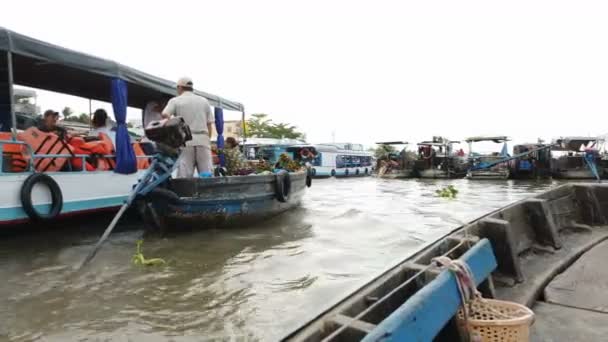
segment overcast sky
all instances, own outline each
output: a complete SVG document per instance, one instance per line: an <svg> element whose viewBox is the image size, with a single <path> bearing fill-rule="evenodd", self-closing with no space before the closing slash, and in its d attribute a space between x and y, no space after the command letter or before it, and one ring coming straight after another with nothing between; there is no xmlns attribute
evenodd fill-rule
<svg viewBox="0 0 608 342"><path fill-rule="evenodd" d="M455 139L478 134L506 134L519 141L568 135L602 134L607 132L608 92L608 2L604 1L336 1L144 1L29 1L26 8L20 0L3 3L0 24L12 30L63 46L111 59L173 81L183 75L190 75L199 89L242 102L248 113L265 112L275 120L294 124L307 133L310 142L331 141L334 130L336 140L369 144L379 140L405 140L416 142L439 134ZM44 94L39 100L42 107L61 106L66 100ZM77 101L72 107L88 109L87 101Z"/></svg>

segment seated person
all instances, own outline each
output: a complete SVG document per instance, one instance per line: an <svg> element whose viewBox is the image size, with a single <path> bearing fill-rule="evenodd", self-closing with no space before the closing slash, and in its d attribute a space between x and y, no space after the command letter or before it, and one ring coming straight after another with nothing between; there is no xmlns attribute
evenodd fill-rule
<svg viewBox="0 0 608 342"><path fill-rule="evenodd" d="M238 147L238 142L232 137L227 137L223 151L226 163L226 167L228 175L232 175L236 173L240 169L248 167L248 163L247 162L241 153Z"/></svg>
<svg viewBox="0 0 608 342"><path fill-rule="evenodd" d="M103 133L107 135L111 139L114 146L116 146L116 135L107 124L108 118L107 112L103 109L97 109L94 113L93 117L92 122L93 129L89 132L89 136L93 136L98 137L99 133Z"/></svg>
<svg viewBox="0 0 608 342"><path fill-rule="evenodd" d="M59 113L55 111L48 109L50 110L45 111L43 115L43 119L40 123L37 128L44 132L57 134L61 139L65 139L67 132L65 128L58 125L57 124L59 116Z"/></svg>

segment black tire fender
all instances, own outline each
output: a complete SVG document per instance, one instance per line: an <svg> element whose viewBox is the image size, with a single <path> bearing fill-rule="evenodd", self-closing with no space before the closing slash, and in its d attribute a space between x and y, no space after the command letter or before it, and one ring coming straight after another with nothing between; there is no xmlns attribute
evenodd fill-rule
<svg viewBox="0 0 608 342"><path fill-rule="evenodd" d="M364 174L367 175L368 175L369 171L368 168L365 168L364 170Z"/></svg>
<svg viewBox="0 0 608 342"><path fill-rule="evenodd" d="M22 185L20 193L20 197L23 209L31 220L38 221L47 221L56 218L61 212L63 205L63 199L60 187L52 177L44 173L35 173L28 176ZM49 212L45 214L39 213L34 207L32 200L32 188L38 183L48 186L47 187L50 191L52 200L51 204L51 208Z"/></svg>
<svg viewBox="0 0 608 342"><path fill-rule="evenodd" d="M331 176L334 177L335 177L336 173L335 169L332 169L331 172Z"/></svg>
<svg viewBox="0 0 608 342"><path fill-rule="evenodd" d="M316 172L316 170L314 169L307 171L306 180L306 186L310 188L312 184L312 177Z"/></svg>
<svg viewBox="0 0 608 342"><path fill-rule="evenodd" d="M361 174L360 173L359 169L356 169L355 174L357 175Z"/></svg>
<svg viewBox="0 0 608 342"><path fill-rule="evenodd" d="M349 175L349 169L345 169L345 174L344 172L345 176L347 176Z"/></svg>
<svg viewBox="0 0 608 342"><path fill-rule="evenodd" d="M275 183L275 193L276 197L279 202L285 203L289 200L289 196L291 189L291 183L290 174L284 171L276 174L275 177L276 182Z"/></svg>

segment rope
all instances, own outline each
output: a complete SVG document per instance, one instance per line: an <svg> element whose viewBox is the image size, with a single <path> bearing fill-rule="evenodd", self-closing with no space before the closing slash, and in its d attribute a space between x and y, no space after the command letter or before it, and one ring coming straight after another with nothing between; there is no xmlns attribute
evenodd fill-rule
<svg viewBox="0 0 608 342"><path fill-rule="evenodd" d="M438 266L448 268L455 276L461 300L464 316L464 321L467 334L466 339L471 342L473 338L470 334L468 319L473 308L472 307L474 301L483 299L476 287L472 272L467 264L460 260L453 260L445 256L441 256L432 259Z"/></svg>

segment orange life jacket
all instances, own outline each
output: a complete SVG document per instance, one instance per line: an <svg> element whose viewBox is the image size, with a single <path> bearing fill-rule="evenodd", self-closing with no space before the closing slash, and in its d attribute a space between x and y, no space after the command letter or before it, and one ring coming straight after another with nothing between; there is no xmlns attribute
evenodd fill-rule
<svg viewBox="0 0 608 342"><path fill-rule="evenodd" d="M26 170L29 162L29 157L27 151L27 147L22 144L18 144L5 143L3 146L3 155L4 163L8 163L8 167L4 169L12 172L22 172ZM7 132L0 132L0 140L4 140L7 141L12 140L12 134Z"/></svg>
<svg viewBox="0 0 608 342"><path fill-rule="evenodd" d="M18 134L18 139L30 145L33 150L34 154L42 155L47 154L62 154L64 155L73 154L68 144L59 138L56 134L48 132L43 132L35 127L31 127L23 132ZM65 157L38 157L33 160L35 169L40 172L51 171L59 171L65 165L69 158Z"/></svg>
<svg viewBox="0 0 608 342"><path fill-rule="evenodd" d="M103 133L99 133L99 137L105 146L106 151L110 152L105 154L108 155L115 155L115 149L113 143L111 139L107 134ZM107 169L111 170L115 169L116 164L115 159L115 157L105 157L99 160L100 163L106 164ZM100 167L99 164L98 167Z"/></svg>
<svg viewBox="0 0 608 342"><path fill-rule="evenodd" d="M149 158L137 158L137 168L140 169L147 169L149 166ZM133 148L136 156L144 156L146 155L143 150L143 149L140 144L141 143L133 143Z"/></svg>
<svg viewBox="0 0 608 342"><path fill-rule="evenodd" d="M115 162L113 157L107 157L114 154L112 140L105 134L100 132L99 137L100 140L97 140L86 142L83 138L75 137L70 140L70 144L72 147L75 154L82 154L90 156L84 159L87 161L85 166L87 171L102 170L100 171L112 170L115 166ZM81 157L74 157L71 161L72 166L77 170L82 170L83 158Z"/></svg>

